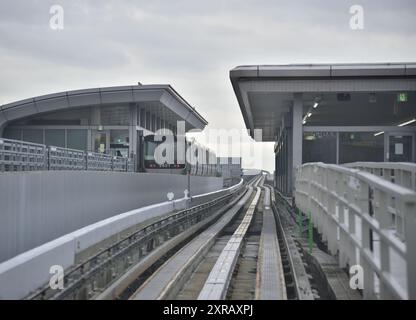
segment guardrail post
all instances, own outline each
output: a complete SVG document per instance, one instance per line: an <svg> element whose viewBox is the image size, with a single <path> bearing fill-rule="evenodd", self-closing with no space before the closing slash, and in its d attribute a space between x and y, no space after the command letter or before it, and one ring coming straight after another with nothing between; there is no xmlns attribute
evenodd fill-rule
<svg viewBox="0 0 416 320"><path fill-rule="evenodd" d="M416 299L416 251L414 246L416 246L416 206L415 202L410 203L408 202L404 204L405 228L406 255L407 286L408 288L408 299Z"/></svg>
<svg viewBox="0 0 416 320"><path fill-rule="evenodd" d="M4 149L4 140L2 139L0 139L0 172L4 172L5 171L5 167L6 165L4 164L5 160L5 154L3 153Z"/></svg>
<svg viewBox="0 0 416 320"><path fill-rule="evenodd" d="M313 230L312 215L310 211L309 213L308 230L308 239L309 253L312 254L313 244Z"/></svg>

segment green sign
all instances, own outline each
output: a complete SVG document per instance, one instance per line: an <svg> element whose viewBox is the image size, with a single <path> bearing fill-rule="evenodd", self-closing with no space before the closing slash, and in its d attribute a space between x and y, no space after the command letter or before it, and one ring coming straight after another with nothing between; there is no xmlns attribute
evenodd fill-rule
<svg viewBox="0 0 416 320"><path fill-rule="evenodd" d="M398 93L397 97L397 101L400 102L406 102L408 101L408 97L407 93Z"/></svg>

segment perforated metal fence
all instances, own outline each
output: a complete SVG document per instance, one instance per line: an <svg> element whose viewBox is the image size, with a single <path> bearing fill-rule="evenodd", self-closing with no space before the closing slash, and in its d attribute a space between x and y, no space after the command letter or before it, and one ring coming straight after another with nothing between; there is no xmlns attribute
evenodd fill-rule
<svg viewBox="0 0 416 320"><path fill-rule="evenodd" d="M47 153L45 145L38 144L15 140L6 139L0 138L0 171L20 171L43 170L45 169Z"/></svg>
<svg viewBox="0 0 416 320"><path fill-rule="evenodd" d="M83 170L106 171L134 171L134 158L116 157L106 154L90 152L86 152L79 150L50 146L22 141L0 138L0 172L17 171L57 170Z"/></svg>
<svg viewBox="0 0 416 320"><path fill-rule="evenodd" d="M48 165L49 170L86 170L86 164L85 153L82 151L71 149L62 148L56 147L48 147L49 160Z"/></svg>

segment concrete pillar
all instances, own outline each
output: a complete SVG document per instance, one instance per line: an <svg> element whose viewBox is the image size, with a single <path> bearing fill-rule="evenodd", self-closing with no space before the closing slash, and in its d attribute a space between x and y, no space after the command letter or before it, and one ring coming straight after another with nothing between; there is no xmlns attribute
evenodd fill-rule
<svg viewBox="0 0 416 320"><path fill-rule="evenodd" d="M302 127L303 113L303 102L301 93L294 93L294 101L292 111L292 125L290 145L291 145L291 165L289 166L291 171L289 177L290 182L291 180L291 189L288 189L293 191L296 168L302 165L302 151L303 131Z"/></svg>
<svg viewBox="0 0 416 320"><path fill-rule="evenodd" d="M129 154L130 156L138 154L137 153L137 133L136 129L137 123L137 111L138 109L136 104L130 104L130 115L129 136Z"/></svg>
<svg viewBox="0 0 416 320"><path fill-rule="evenodd" d="M6 123L4 123L0 125L0 137L3 137L3 133L6 126Z"/></svg>
<svg viewBox="0 0 416 320"><path fill-rule="evenodd" d="M91 109L91 125L96 126L100 125L101 123L101 106L92 106Z"/></svg>

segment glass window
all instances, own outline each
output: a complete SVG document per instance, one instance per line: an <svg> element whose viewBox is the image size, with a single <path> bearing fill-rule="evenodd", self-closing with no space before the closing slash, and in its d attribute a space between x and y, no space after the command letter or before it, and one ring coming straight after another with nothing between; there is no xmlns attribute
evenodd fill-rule
<svg viewBox="0 0 416 320"><path fill-rule="evenodd" d="M412 155L413 137L407 135L401 136L403 135L389 135L389 161L394 162L412 162Z"/></svg>
<svg viewBox="0 0 416 320"><path fill-rule="evenodd" d="M154 160L155 156L155 151L158 145L158 143L153 141L146 141L145 145L144 160Z"/></svg>
<svg viewBox="0 0 416 320"><path fill-rule="evenodd" d="M146 121L146 113L144 109L140 109L140 121L139 125L143 128L145 128L146 124L145 119Z"/></svg>
<svg viewBox="0 0 416 320"><path fill-rule="evenodd" d="M339 163L347 163L359 161L363 161L380 162L384 161L384 135L379 135L375 136L375 132L353 132L347 133L343 132L345 133L340 133L339 140Z"/></svg>
<svg viewBox="0 0 416 320"><path fill-rule="evenodd" d="M25 141L34 143L43 144L43 130L41 129L23 129L23 140Z"/></svg>
<svg viewBox="0 0 416 320"><path fill-rule="evenodd" d="M156 120L155 115L152 115L151 120L152 118L151 125L151 131L155 132L156 130L155 131L156 124Z"/></svg>
<svg viewBox="0 0 416 320"><path fill-rule="evenodd" d="M4 138L9 139L18 140L22 140L22 130L20 129L13 128L7 127L4 132Z"/></svg>
<svg viewBox="0 0 416 320"><path fill-rule="evenodd" d="M130 111L129 106L123 106L112 105L108 106L105 106L101 107L101 124L104 125L129 125L130 123Z"/></svg>
<svg viewBox="0 0 416 320"><path fill-rule="evenodd" d="M145 129L149 130L150 132L151 128L151 121L150 112L146 112L146 124Z"/></svg>
<svg viewBox="0 0 416 320"><path fill-rule="evenodd" d="M65 130L63 129L46 129L45 132L45 144L48 146L53 146L65 148Z"/></svg>
<svg viewBox="0 0 416 320"><path fill-rule="evenodd" d="M302 157L303 163L313 162L336 163L336 132L306 132L303 134L303 138Z"/></svg>
<svg viewBox="0 0 416 320"><path fill-rule="evenodd" d="M111 130L110 133L110 149L111 153L118 156L122 156L127 157L129 152L129 131L127 130Z"/></svg>
<svg viewBox="0 0 416 320"><path fill-rule="evenodd" d="M67 148L79 150L87 150L87 130L75 129L68 129L67 132Z"/></svg>

